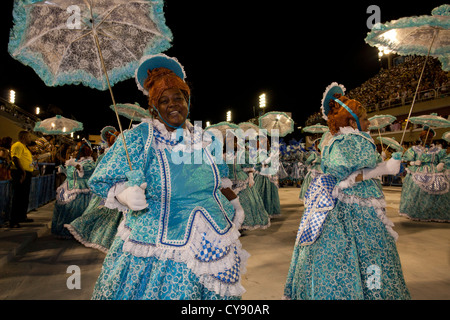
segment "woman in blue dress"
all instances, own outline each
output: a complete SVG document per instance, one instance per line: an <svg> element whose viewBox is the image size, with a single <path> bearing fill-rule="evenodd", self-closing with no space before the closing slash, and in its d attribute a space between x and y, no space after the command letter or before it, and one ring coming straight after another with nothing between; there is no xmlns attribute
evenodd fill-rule
<svg viewBox="0 0 450 320"><path fill-rule="evenodd" d="M255 166L254 181L254 187L257 191L261 197L265 208L270 218L277 217L281 216L281 207L279 195L278 184L278 177L277 172L272 167L273 162L275 157L279 157L279 153L275 152L269 156L263 156L263 153L259 152L258 155L258 162ZM267 146L262 149L267 150Z"/></svg>
<svg viewBox="0 0 450 320"><path fill-rule="evenodd" d="M245 291L241 284L241 276L244 271L248 255L242 248L239 239L239 228L243 218L243 213L238 199L229 188L221 188L221 178L228 175L226 166L217 167L211 154L216 148L214 143L202 136L202 128L195 128L186 120L189 113L190 90L184 80L184 70L177 60L163 55L144 57L136 74L138 87L149 95L149 108L156 119L146 119L133 129L124 132L99 164L89 183L93 191L106 199L105 206L123 211L124 216L115 239L107 254L93 293L92 299L165 299L169 300L194 299L238 299Z"/></svg>
<svg viewBox="0 0 450 320"><path fill-rule="evenodd" d="M422 221L445 222L450 222L450 156L446 154L446 150L431 144L433 138L435 134L433 130L423 130L420 136L422 144L409 148L403 155L403 161L408 162L407 174L403 181L400 208L400 215L404 216L413 220Z"/></svg>
<svg viewBox="0 0 450 320"><path fill-rule="evenodd" d="M254 178L255 170L254 166L249 163L249 155L248 151L244 152L244 156L241 162L238 149L237 144L244 141L236 136L235 143L236 155L233 160L233 164L228 164L228 168L229 172L228 177L232 183L232 189L235 194L239 196L239 201L244 211L245 217L241 227L244 230L267 229L270 225L270 219L269 214L266 210L263 200L256 187ZM242 150L246 147L242 146Z"/></svg>
<svg viewBox="0 0 450 320"><path fill-rule="evenodd" d="M65 168L66 179L63 184L58 187L56 191L56 200L52 220L51 233L59 238L70 239L73 235L63 226L72 222L72 221L81 216L89 204L92 195L88 185L88 181L95 169L95 163L91 157L92 149L90 142L84 139L76 145L75 157L66 161Z"/></svg>
<svg viewBox="0 0 450 320"><path fill-rule="evenodd" d="M366 112L359 102L349 99L343 95L345 87L334 83L327 88L322 102L323 112L333 137L329 145L324 147L322 167L324 173L313 180L305 196L305 209L299 228L284 292L285 299L344 299L348 300L361 299L409 299L410 295L405 283L395 241L397 237L385 213L385 201L383 193L378 184L373 178L383 174L392 174L399 170L400 160L393 159L383 163L377 163L379 158L373 140L367 132L369 124Z"/></svg>
<svg viewBox="0 0 450 320"><path fill-rule="evenodd" d="M65 224L65 227L69 230L73 237L85 246L88 247L94 248L106 253L114 240L119 225L122 219L122 213L117 209L110 209L105 206L105 199L95 194L93 194L88 206L81 216L77 218L69 224ZM101 130L101 137L107 143L108 147L97 159L96 166L100 163L102 159L114 143L119 133L113 126L108 126Z"/></svg>

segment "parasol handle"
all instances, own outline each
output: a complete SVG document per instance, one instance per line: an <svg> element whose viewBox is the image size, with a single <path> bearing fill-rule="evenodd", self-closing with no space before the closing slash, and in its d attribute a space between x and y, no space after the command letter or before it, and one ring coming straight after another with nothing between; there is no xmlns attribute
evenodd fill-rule
<svg viewBox="0 0 450 320"><path fill-rule="evenodd" d="M427 139L428 139L428 136L431 129L431 127L429 127L429 128L426 135L425 140L423 142L423 147L425 147Z"/></svg>
<svg viewBox="0 0 450 320"><path fill-rule="evenodd" d="M132 119L130 119L130 123L128 129L129 130L130 130L133 120L134 115L135 117L136 111L133 111Z"/></svg>
<svg viewBox="0 0 450 320"><path fill-rule="evenodd" d="M434 33L434 35L428 51L428 53L425 60L418 83L413 99L412 103L408 116L402 136L400 143L400 145L402 145L407 128L415 102L418 91L423 75L427 62L429 56L435 39L439 32L439 29L436 29Z"/></svg>
<svg viewBox="0 0 450 320"><path fill-rule="evenodd" d="M114 107L114 109L117 119L121 135L123 139L124 146L129 166L131 171L133 170L132 167L127 147L120 120L119 115L117 111L115 99L112 90L107 72L100 47L97 35L95 31L95 29L93 29L93 33L98 51L101 62L105 75L110 93Z"/></svg>

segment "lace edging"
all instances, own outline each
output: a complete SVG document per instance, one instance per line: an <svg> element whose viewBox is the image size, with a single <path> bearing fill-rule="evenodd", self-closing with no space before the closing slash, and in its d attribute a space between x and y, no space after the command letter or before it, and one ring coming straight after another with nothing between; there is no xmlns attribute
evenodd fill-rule
<svg viewBox="0 0 450 320"><path fill-rule="evenodd" d="M91 242L85 240L72 225L68 224L64 224L64 226L72 235L76 240L86 247L96 249L106 254L108 251L109 250L105 247Z"/></svg>
<svg viewBox="0 0 450 320"><path fill-rule="evenodd" d="M253 230L260 229L264 230L270 227L271 226L271 222L270 220L271 216L269 216L269 219L268 224L264 225L259 225L261 224L250 226L244 225L243 224L241 228L244 230L250 231Z"/></svg>
<svg viewBox="0 0 450 320"><path fill-rule="evenodd" d="M446 223L450 223L450 220L442 219L436 219L432 218L428 219L416 218L410 216L406 213L399 212L399 215L403 217L407 218L414 221L425 222L433 222Z"/></svg>
<svg viewBox="0 0 450 320"><path fill-rule="evenodd" d="M357 204L363 207L370 207L374 208L378 218L381 220L389 234L397 241L398 239L398 233L393 230L394 223L388 218L385 212L386 202L384 198L374 198L374 197L366 199L359 197L355 195L348 195L342 192L338 192L336 187L333 191L333 197L337 197L338 200L344 203L349 204Z"/></svg>
<svg viewBox="0 0 450 320"><path fill-rule="evenodd" d="M148 257L152 256L162 260L171 260L178 262L185 263L190 270L199 277L200 282L207 288L222 296L240 296L246 291L241 284L241 275L246 272L246 265L250 254L242 248L239 238L240 233L234 224L232 228L227 235L220 236L213 232L204 218L196 217L191 238L187 244L181 248L177 248L161 245L154 245L138 243L130 239L131 230L125 226L125 219L120 223L117 234L124 242L123 251L128 252L137 257ZM212 247L228 252L220 258L213 261L205 262L198 258L204 249L203 243L206 239ZM217 279L214 275L225 273L236 266L236 259L240 259L239 266L239 280L233 283L229 283ZM235 220L241 218L236 215Z"/></svg>

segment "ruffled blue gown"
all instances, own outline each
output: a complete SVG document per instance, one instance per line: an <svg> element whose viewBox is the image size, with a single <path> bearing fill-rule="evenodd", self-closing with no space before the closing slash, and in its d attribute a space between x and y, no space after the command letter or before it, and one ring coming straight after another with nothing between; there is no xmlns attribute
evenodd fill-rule
<svg viewBox="0 0 450 320"><path fill-rule="evenodd" d="M343 128L333 139L330 146L324 149L322 166L324 173L314 178L305 196L305 211L302 217L284 290L284 298L305 300L310 299L324 300L343 299L349 300L362 299L410 299L410 295L405 283L395 241L397 235L392 229L393 224L385 216L385 201L383 193L375 179L364 180L347 189L341 190L334 187L352 173L363 168L374 168L379 158L373 140L369 135L350 128Z"/></svg>
<svg viewBox="0 0 450 320"><path fill-rule="evenodd" d="M77 218L69 224L64 225L69 230L73 237L85 246L88 247L94 248L106 253L112 244L118 229L120 223L122 219L122 213L117 209L111 209L105 206L105 199L95 194L93 194L88 206L81 216ZM101 161L105 154L104 152L97 160L96 165Z"/></svg>
<svg viewBox="0 0 450 320"><path fill-rule="evenodd" d="M181 138L168 131L158 120L147 120L124 134L133 170L131 174L142 173L143 180L136 182L127 178L130 174L122 137L118 137L114 145L100 163L90 181L90 186L95 193L107 199L105 204L111 208L115 207L124 212L124 218L119 227L116 237L107 254L91 299L165 299L170 300L191 299L238 299L245 291L241 284L241 275L245 270L248 253L241 247L238 228L244 217L237 215L231 203L220 193L221 175L227 175L226 164L222 171L214 162L210 151L202 143L202 138L193 134L194 128L188 122ZM148 184L144 192L149 206L142 211L132 211L115 200L115 194L127 185L135 183L139 185L144 181Z"/></svg>
<svg viewBox="0 0 450 320"><path fill-rule="evenodd" d="M266 170L269 168L264 164L260 163L255 166L254 183L254 187L260 195L263 202L265 208L270 218L277 217L281 215L281 207L279 195L278 184L278 179L277 172L272 172L272 170ZM274 155L278 157L278 154Z"/></svg>
<svg viewBox="0 0 450 320"><path fill-rule="evenodd" d="M403 181L400 208L400 215L407 217L413 220L423 221L446 222L450 222L450 156L446 154L446 150L436 147L426 148L422 146L413 146L405 152L402 160L408 162L421 160L421 165L410 165L407 170L407 174ZM440 162L444 164L443 169L439 171L437 167Z"/></svg>
<svg viewBox="0 0 450 320"><path fill-rule="evenodd" d="M88 185L88 181L95 169L95 164L91 157L87 157L75 162L82 167L81 172L76 169L75 166L69 165L66 168L66 179L62 185L57 188L56 193L56 200L52 220L51 229L51 233L62 238L72 238L71 233L63 226L69 224L74 220L82 215L85 210L88 206L92 195Z"/></svg>
<svg viewBox="0 0 450 320"><path fill-rule="evenodd" d="M270 226L270 218L268 213L265 208L264 203L255 185L249 187L249 176L245 171L243 165L239 164L235 160L234 164L228 164L229 173L228 177L233 183L232 189L239 197L239 201L245 213L245 217L241 228L245 230L266 229Z"/></svg>

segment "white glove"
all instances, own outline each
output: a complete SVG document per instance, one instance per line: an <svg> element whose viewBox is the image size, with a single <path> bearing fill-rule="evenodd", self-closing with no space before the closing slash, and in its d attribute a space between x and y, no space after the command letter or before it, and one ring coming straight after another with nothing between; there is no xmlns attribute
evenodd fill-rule
<svg viewBox="0 0 450 320"><path fill-rule="evenodd" d="M385 174L392 175L396 175L400 172L401 160L397 160L393 158L390 158L386 163L386 170Z"/></svg>
<svg viewBox="0 0 450 320"><path fill-rule="evenodd" d="M440 163L436 166L436 169L438 172L443 171L444 167L445 164L442 162Z"/></svg>
<svg viewBox="0 0 450 320"><path fill-rule="evenodd" d="M363 180L366 180L384 175L395 175L399 173L400 169L401 160L397 160L393 158L392 158L387 161L379 163L376 168L370 169L364 169L362 170L363 174Z"/></svg>
<svg viewBox="0 0 450 320"><path fill-rule="evenodd" d="M237 228L240 228L245 217L245 214L243 209L240 203L239 198L240 197L236 197L236 198L230 201L230 202L235 210L235 217L234 221Z"/></svg>
<svg viewBox="0 0 450 320"><path fill-rule="evenodd" d="M355 184L355 180L358 175L362 173L361 170L358 170L349 175L346 179L341 181L338 185L338 188L342 189L346 189L351 187Z"/></svg>
<svg viewBox="0 0 450 320"><path fill-rule="evenodd" d="M236 198L230 201L230 202L233 206L236 211L242 211L243 213L243 209L239 201L239 197L236 197Z"/></svg>
<svg viewBox="0 0 450 320"><path fill-rule="evenodd" d="M147 186L147 183L144 183L139 186L135 186L129 187L123 190L123 191L116 195L117 200L123 205L129 208L134 211L144 210L148 205L147 201L146 203L145 190Z"/></svg>

